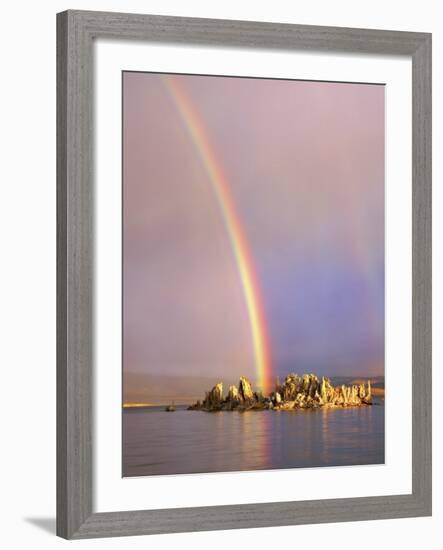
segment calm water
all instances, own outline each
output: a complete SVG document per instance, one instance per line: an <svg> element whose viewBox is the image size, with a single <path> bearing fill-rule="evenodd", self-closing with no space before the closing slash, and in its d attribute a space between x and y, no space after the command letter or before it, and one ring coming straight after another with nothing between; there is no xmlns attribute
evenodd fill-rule
<svg viewBox="0 0 443 550"><path fill-rule="evenodd" d="M272 411L226 412L207 413L200 411L188 411L178 407L175 412L165 412L162 407L137 410L123 410L123 476L131 476L215 472L283 468L370 464L384 463L384 404L367 407L340 409L320 409L276 412Z"/></svg>

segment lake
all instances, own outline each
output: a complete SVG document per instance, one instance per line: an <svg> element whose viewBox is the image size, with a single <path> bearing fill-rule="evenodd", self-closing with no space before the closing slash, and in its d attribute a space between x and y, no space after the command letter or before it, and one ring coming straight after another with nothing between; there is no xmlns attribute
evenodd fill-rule
<svg viewBox="0 0 443 550"><path fill-rule="evenodd" d="M257 470L283 468L296 468L375 464L384 464L384 402L380 400L372 406L326 409L321 408L289 411L279 411L219 412L187 411L185 407L178 406L176 412L165 412L163 407L123 410L123 476L137 476Z"/></svg>

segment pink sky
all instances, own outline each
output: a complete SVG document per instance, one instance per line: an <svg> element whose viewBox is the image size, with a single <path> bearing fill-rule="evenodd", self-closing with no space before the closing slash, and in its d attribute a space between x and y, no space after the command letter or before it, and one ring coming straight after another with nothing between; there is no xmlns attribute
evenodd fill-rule
<svg viewBox="0 0 443 550"><path fill-rule="evenodd" d="M255 262L265 306L275 376L291 371L343 375L383 374L384 346L384 86L372 85L193 76L176 76L199 115L215 153L227 177ZM165 87L162 75L146 73L124 73L124 372L162 374L237 377L241 374L255 376L249 326L238 270L215 196L199 155Z"/></svg>

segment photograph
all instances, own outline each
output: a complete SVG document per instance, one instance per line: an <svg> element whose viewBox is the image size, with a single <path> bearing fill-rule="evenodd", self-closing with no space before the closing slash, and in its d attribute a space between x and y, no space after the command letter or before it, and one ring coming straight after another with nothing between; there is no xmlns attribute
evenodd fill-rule
<svg viewBox="0 0 443 550"><path fill-rule="evenodd" d="M384 93L384 85L195 75L123 72L123 473L124 477L137 476L383 464L384 456Z"/></svg>
<svg viewBox="0 0 443 550"><path fill-rule="evenodd" d="M3 366L2 538L4 549L58 550L75 540L80 550L178 550L267 549L358 546L358 550L435 548L443 526L442 427L443 335L443 186L431 182L443 180L443 123L443 20L438 2L403 3L312 0L308 2L216 2L167 0L144 2L81 0L70 6L60 0L38 3L28 0L4 3L2 114L3 146L2 255Z"/></svg>

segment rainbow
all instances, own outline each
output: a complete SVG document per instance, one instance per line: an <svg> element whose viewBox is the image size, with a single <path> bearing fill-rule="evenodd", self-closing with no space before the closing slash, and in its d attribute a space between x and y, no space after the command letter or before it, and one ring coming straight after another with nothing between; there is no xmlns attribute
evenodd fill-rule
<svg viewBox="0 0 443 550"><path fill-rule="evenodd" d="M201 120L177 78L169 76L164 76L163 81L175 105L201 159L213 188L229 236L239 273L246 304L252 339L257 382L263 392L267 392L270 388L271 368L269 340L266 329L264 310L253 260L231 192L228 181L217 159Z"/></svg>

